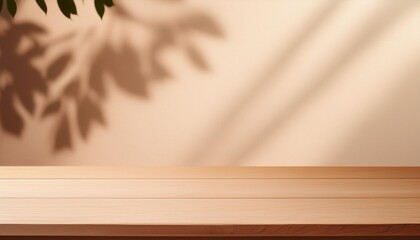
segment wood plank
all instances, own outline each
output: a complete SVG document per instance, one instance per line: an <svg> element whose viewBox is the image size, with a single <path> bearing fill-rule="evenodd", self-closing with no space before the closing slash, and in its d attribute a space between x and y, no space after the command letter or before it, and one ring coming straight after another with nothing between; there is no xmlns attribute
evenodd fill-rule
<svg viewBox="0 0 420 240"><path fill-rule="evenodd" d="M7 240L184 240L189 239L183 236L176 237L168 236L128 236L115 236L111 237L103 236L5 236ZM418 240L418 236L365 236L335 237L326 236L320 237L275 237L277 236L269 237L264 236L262 237L258 236L250 237L245 236L243 237L235 237L236 240ZM215 240L215 238L211 236L195 236L191 239L198 240ZM217 240L232 240L232 237L226 237L222 236L217 238Z"/></svg>
<svg viewBox="0 0 420 240"><path fill-rule="evenodd" d="M38 198L34 199L22 198L0 198L0 224L87 224L136 225L225 225L233 224L238 225L248 224L252 225L301 224L420 224L420 198L407 198L325 199L71 199L55 198L46 199Z"/></svg>
<svg viewBox="0 0 420 240"><path fill-rule="evenodd" d="M67 166L58 167L56 166L41 167L0 167L0 178L86 178L170 178L194 178L198 179L209 178L262 178L266 179L277 178L298 178L302 179L323 178L332 178L336 179L353 178L363 179L364 178L380 178L393 179L397 178L412 179L420 179L420 167L138 167L134 166L126 167L119 167L115 166L111 167Z"/></svg>
<svg viewBox="0 0 420 240"><path fill-rule="evenodd" d="M420 225L406 224L380 225L61 225L53 224L51 225L0 225L0 236L82 236L125 236L129 237L136 236L167 236L174 237L178 236L187 237L198 236L221 237L266 237L270 236L293 237L305 237L340 236L340 237L349 236L420 236Z"/></svg>
<svg viewBox="0 0 420 240"><path fill-rule="evenodd" d="M167 229L168 236L216 236L289 236L308 236L317 232L321 234L312 236L355 236L359 233L371 231L369 236L380 236L385 233L389 236L420 236L420 168L392 167L261 167L122 167L0 167L0 235L38 234L43 235L57 233L70 236L72 232L91 236L111 236L109 231L119 234L128 233L120 236L137 236L143 231L143 236L154 236L163 229ZM340 235L326 235L331 230Z"/></svg>
<svg viewBox="0 0 420 240"><path fill-rule="evenodd" d="M420 179L0 179L0 198L120 198L154 198L158 199L175 198L207 198L211 199L220 198L240 199L247 198L376 198L392 197L404 198L415 197L420 198Z"/></svg>

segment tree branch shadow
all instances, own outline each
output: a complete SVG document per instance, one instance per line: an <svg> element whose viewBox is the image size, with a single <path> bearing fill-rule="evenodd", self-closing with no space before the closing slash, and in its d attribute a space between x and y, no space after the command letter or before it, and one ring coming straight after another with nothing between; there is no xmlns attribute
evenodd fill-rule
<svg viewBox="0 0 420 240"><path fill-rule="evenodd" d="M163 22L142 19L129 13L124 7L117 2L115 6L107 11L107 17L112 18L109 22L118 21L133 24L137 30L147 29L151 36L151 46L140 53L129 41L122 42L120 47L116 47L106 40L98 43L95 49L89 52L88 57L77 59L75 48L80 50L78 46L72 46L72 41L77 37L81 38L84 45L89 41L90 36L95 35L96 29L92 28L85 32L79 31L71 32L43 46L36 36L49 34L45 29L34 23L18 23L9 17L1 15L0 21L4 22L7 26L6 30L1 32L0 41L0 117L2 129L17 137L21 137L26 124L18 110L16 98L28 113L35 119L36 109L40 109L40 119L53 119L55 125L53 147L54 152L73 148L75 137L72 133L77 132L80 139L87 140L91 134L92 126L97 125L106 126L105 101L108 96L107 91L113 85L126 94L145 100L150 94L150 84L154 82L172 78L172 74L162 59L162 54L169 49L182 50L190 60L193 66L204 71L209 71L210 67L200 50L195 45L195 41L192 37L196 33L219 38L224 35L220 26L211 16L202 11L192 10L171 21ZM60 48L63 43L71 47L60 49L59 54L43 69L39 69L32 64L33 59L45 57L44 53L52 48ZM19 48L19 42L26 37L32 41L32 46L22 54ZM84 62L70 79L64 79L64 75L70 68L74 67L76 62ZM45 101L44 106L35 106L34 93L40 93ZM49 94L49 88L62 84L59 94L53 95ZM156 1L156 4L180 4L184 1ZM184 41L180 45L176 40L181 38ZM74 125L78 131L70 131ZM109 24L108 29L112 29L113 25Z"/></svg>

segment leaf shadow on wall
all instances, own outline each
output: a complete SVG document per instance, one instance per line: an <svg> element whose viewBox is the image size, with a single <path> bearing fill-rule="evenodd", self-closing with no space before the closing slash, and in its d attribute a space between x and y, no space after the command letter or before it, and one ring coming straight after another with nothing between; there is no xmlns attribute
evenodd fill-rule
<svg viewBox="0 0 420 240"><path fill-rule="evenodd" d="M217 22L205 12L197 11L186 12L174 20L166 22L140 18L132 14L122 5L116 5L106 13L113 20L106 23L117 21L129 24L138 30L147 29L152 39L147 48L140 52L130 41L124 41L117 47L106 40L99 43L97 47L83 58L74 50L76 46L61 49L61 45L71 45L77 37L86 42L98 30L94 27L86 31L75 31L62 36L47 44L42 44L37 40L38 35L47 35L47 31L35 23L18 23L3 13L0 20L6 22L7 30L2 32L0 38L1 49L0 62L0 117L2 129L6 132L18 137L22 136L26 123L23 116L29 113L31 117L43 120L51 119L55 122L53 148L54 152L73 148L75 138L79 137L84 140L88 139L94 125L106 126L106 118L104 111L108 89L115 86L127 94L142 99L148 99L150 83L172 78L172 74L162 58L163 52L169 49L181 50L191 62L194 67L204 71L209 71L210 67L200 50L196 45L193 37L196 33L219 38L223 36L222 30ZM31 62L36 58L42 58L50 48L60 48L59 54L43 69L35 67ZM33 46L22 54L19 49L19 42L26 38L30 40ZM36 106L34 97L35 93L40 93L44 100L44 104ZM155 4L186 4L181 1L160 1ZM68 71L76 65L81 65L79 70L69 77ZM51 94L51 88L59 89L59 94ZM19 105L23 106L23 113Z"/></svg>
<svg viewBox="0 0 420 240"><path fill-rule="evenodd" d="M8 28L1 33L0 40L0 106L0 119L2 128L7 132L16 136L20 136L24 129L24 121L16 106L16 99L28 114L34 115L35 111L35 102L34 95L36 92L46 96L48 87L42 75L41 71L32 64L33 60L41 56L45 51L45 47L40 44L36 36L46 34L46 30L39 25L29 22L15 23L11 17L5 14L0 16L0 21L8 25ZM31 41L30 47L23 51L20 48L20 43L25 38Z"/></svg>

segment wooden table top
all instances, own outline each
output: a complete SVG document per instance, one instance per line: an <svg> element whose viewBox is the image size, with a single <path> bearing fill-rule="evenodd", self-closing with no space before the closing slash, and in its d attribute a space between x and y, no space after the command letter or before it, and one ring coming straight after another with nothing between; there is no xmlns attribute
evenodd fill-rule
<svg viewBox="0 0 420 240"><path fill-rule="evenodd" d="M0 167L0 236L189 236L420 236L420 167L152 167Z"/></svg>

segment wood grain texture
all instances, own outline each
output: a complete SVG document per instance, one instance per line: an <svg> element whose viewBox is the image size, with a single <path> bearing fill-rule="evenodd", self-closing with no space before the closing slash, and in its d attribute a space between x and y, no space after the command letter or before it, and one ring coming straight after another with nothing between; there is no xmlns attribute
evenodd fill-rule
<svg viewBox="0 0 420 240"><path fill-rule="evenodd" d="M176 237L170 236L111 236L113 237L105 236L3 236L8 240L184 240L188 239L201 240L215 240L214 236L196 236L190 237L180 236ZM236 240L418 240L418 237L414 236L348 236L344 237L340 236L304 237L289 237L267 236L254 236L250 237L246 236L241 236L239 237L235 237ZM232 236L218 236L216 239L219 240L232 240Z"/></svg>
<svg viewBox="0 0 420 240"><path fill-rule="evenodd" d="M127 230L127 236L153 236L166 233L172 236L268 236L354 236L364 231L369 236L393 235L398 236L420 236L420 168L396 167L343 168L335 167L273 167L196 167L157 168L121 167L0 167L0 235L71 235L71 231L92 236L96 234L117 236Z"/></svg>
<svg viewBox="0 0 420 240"><path fill-rule="evenodd" d="M338 179L349 178L354 179L375 178L398 179L420 179L420 167L137 167L133 166L127 167L118 167L114 166L110 167L68 166L49 166L47 167L41 166L39 167L0 167L0 178L16 178L20 179L25 178L80 178L84 179L93 178L104 178L108 179L121 178L150 178L154 179L159 178L169 179L180 178L191 178L198 179L209 178L214 179L231 178L235 179L244 178L295 178L300 179L327 178Z"/></svg>
<svg viewBox="0 0 420 240"><path fill-rule="evenodd" d="M35 198L31 199L25 198L5 198L0 200L0 224L26 224L30 223L43 224L127 224L131 225L142 224L195 225L199 224L210 225L241 224L390 224L420 224L420 202L418 198L400 198L330 199L101 199Z"/></svg>
<svg viewBox="0 0 420 240"><path fill-rule="evenodd" d="M307 237L338 236L342 237L349 236L420 236L420 225L401 224L387 225L61 225L53 224L51 225L0 225L0 233L4 235L13 236L131 236L168 236L173 237L180 236L185 237L189 236L236 237L278 236L285 237Z"/></svg>
<svg viewBox="0 0 420 240"><path fill-rule="evenodd" d="M420 179L363 179L87 179L0 179L0 197L29 198L33 197L42 198L136 198L143 199L152 198L161 199L174 198L183 199L187 198L214 199L220 198L224 199L265 198L333 198L420 198Z"/></svg>

